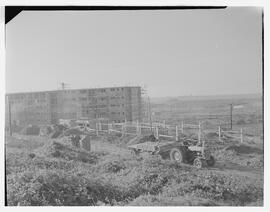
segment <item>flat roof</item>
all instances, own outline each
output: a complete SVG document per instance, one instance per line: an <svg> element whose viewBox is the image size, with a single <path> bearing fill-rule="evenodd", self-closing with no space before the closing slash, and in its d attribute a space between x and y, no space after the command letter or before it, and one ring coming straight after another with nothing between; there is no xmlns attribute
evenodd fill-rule
<svg viewBox="0 0 270 212"><path fill-rule="evenodd" d="M104 89L121 88L141 88L141 86L118 86L116 87L109 87L93 88L89 88L73 89L61 89L55 90L39 91L32 91L20 92L10 93L6 93L6 95L20 94L24 94L39 93L50 93L62 91L72 91L89 90L97 90Z"/></svg>

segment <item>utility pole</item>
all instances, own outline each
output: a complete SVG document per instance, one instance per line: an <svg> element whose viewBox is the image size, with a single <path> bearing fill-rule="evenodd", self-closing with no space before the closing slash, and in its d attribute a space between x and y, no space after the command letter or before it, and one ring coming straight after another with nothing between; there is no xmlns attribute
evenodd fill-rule
<svg viewBox="0 0 270 212"><path fill-rule="evenodd" d="M150 102L150 98L148 95L148 106L149 118L151 133L152 131L152 116Z"/></svg>
<svg viewBox="0 0 270 212"><path fill-rule="evenodd" d="M230 104L230 128L232 131L232 118L233 108L233 104Z"/></svg>

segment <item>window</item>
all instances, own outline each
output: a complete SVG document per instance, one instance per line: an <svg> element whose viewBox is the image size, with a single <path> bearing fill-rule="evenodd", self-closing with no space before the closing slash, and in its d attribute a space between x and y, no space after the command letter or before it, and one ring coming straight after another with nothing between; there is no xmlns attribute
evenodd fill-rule
<svg viewBox="0 0 270 212"><path fill-rule="evenodd" d="M88 90L89 95L93 95L95 92L94 90Z"/></svg>
<svg viewBox="0 0 270 212"><path fill-rule="evenodd" d="M86 101L88 99L84 97L80 97L79 100L82 101Z"/></svg>
<svg viewBox="0 0 270 212"><path fill-rule="evenodd" d="M115 91L115 89L113 88L109 89L112 91Z"/></svg>

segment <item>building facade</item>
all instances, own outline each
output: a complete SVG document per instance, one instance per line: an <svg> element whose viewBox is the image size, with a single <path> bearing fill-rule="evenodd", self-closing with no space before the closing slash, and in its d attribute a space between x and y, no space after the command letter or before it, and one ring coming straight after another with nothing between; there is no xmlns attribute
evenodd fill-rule
<svg viewBox="0 0 270 212"><path fill-rule="evenodd" d="M11 122L20 125L32 124L33 125L42 125L55 124L59 122L59 119L76 119L99 120L104 120L112 122L137 121L141 121L142 117L142 106L141 87L112 87L110 88L80 89L73 89L38 92L16 93L6 95L6 121L9 121L9 113L11 118Z"/></svg>

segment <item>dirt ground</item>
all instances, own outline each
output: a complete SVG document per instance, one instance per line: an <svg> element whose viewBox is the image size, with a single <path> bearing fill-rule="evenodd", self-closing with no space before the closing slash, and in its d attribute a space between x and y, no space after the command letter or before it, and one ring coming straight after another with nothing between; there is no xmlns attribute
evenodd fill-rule
<svg viewBox="0 0 270 212"><path fill-rule="evenodd" d="M126 147L130 137L123 138L116 136L91 137L91 152L72 147L65 138L57 139L35 136L18 135L13 137L6 137L6 161L7 193L8 205L141 205L147 206L186 205L192 206L201 205L222 205L243 206L250 205L263 206L263 155L262 142L255 144L240 144L227 142L221 144L215 143L218 148L213 148L213 154L216 158L216 163L214 167L205 167L199 170L190 165L177 163L161 159L160 155L152 155L145 153L136 156Z"/></svg>

